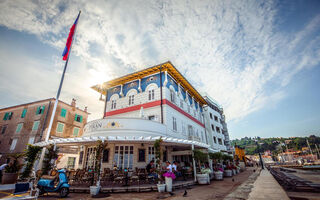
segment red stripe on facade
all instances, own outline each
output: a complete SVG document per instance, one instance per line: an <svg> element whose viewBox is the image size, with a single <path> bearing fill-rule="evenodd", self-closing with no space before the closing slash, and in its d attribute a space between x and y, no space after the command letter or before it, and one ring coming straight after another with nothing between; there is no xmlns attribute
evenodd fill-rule
<svg viewBox="0 0 320 200"><path fill-rule="evenodd" d="M161 103L161 101L159 100L157 101L149 102L147 103L134 106L132 106L127 108L119 109L114 111L106 112L105 116L111 116L124 113L139 110L142 108L140 107L147 108L154 107L160 105Z"/></svg>
<svg viewBox="0 0 320 200"><path fill-rule="evenodd" d="M166 104L170 106L171 107L184 115L198 124L204 128L205 128L204 124L203 124L199 121L193 117L189 114L184 111L180 108L171 102L165 99L163 100L163 104Z"/></svg>
<svg viewBox="0 0 320 200"><path fill-rule="evenodd" d="M110 116L121 114L129 112L136 111L141 109L141 107L146 108L148 108L158 106L161 104L161 100L156 100L158 101L155 101L130 107L108 112L105 113L105 117ZM193 117L189 114L182 110L182 109L175 105L171 102L165 99L162 100L163 103L168 105L174 109L187 117L198 124L203 127L206 127L202 123Z"/></svg>

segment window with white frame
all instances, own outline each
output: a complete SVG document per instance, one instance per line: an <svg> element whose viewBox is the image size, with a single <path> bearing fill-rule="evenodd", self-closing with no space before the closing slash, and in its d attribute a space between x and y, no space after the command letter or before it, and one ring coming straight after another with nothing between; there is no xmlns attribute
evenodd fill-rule
<svg viewBox="0 0 320 200"><path fill-rule="evenodd" d="M35 137L29 137L28 144L34 144Z"/></svg>
<svg viewBox="0 0 320 200"><path fill-rule="evenodd" d="M220 138L218 138L218 141L219 145L222 145L222 139Z"/></svg>
<svg viewBox="0 0 320 200"><path fill-rule="evenodd" d="M152 89L148 91L148 99L149 101L154 100L155 96L154 95L154 89Z"/></svg>
<svg viewBox="0 0 320 200"><path fill-rule="evenodd" d="M175 117L173 117L173 130L176 131L177 131L177 122Z"/></svg>
<svg viewBox="0 0 320 200"><path fill-rule="evenodd" d="M148 119L152 121L155 121L155 115L150 115L152 116L148 116Z"/></svg>
<svg viewBox="0 0 320 200"><path fill-rule="evenodd" d="M202 142L205 142L204 136L202 130L201 132L201 136Z"/></svg>
<svg viewBox="0 0 320 200"><path fill-rule="evenodd" d="M113 161L116 166L120 169L132 169L133 167L133 146L115 146L114 160Z"/></svg>
<svg viewBox="0 0 320 200"><path fill-rule="evenodd" d="M116 109L116 100L112 100L111 103L111 109Z"/></svg>
<svg viewBox="0 0 320 200"><path fill-rule="evenodd" d="M64 123L58 122L56 132L59 133L63 133L64 127Z"/></svg>
<svg viewBox="0 0 320 200"><path fill-rule="evenodd" d="M171 102L175 103L175 91L172 89L170 89L170 98Z"/></svg>
<svg viewBox="0 0 320 200"><path fill-rule="evenodd" d="M16 133L20 133L23 126L23 123L19 123L17 126L16 131Z"/></svg>
<svg viewBox="0 0 320 200"><path fill-rule="evenodd" d="M220 128L218 127L216 127L216 130L219 134L220 132Z"/></svg>
<svg viewBox="0 0 320 200"><path fill-rule="evenodd" d="M10 150L14 150L16 146L17 142L18 139L16 137L14 140L13 138L10 148Z"/></svg>
<svg viewBox="0 0 320 200"><path fill-rule="evenodd" d="M214 143L217 143L216 138L214 135L213 140L214 138Z"/></svg>
<svg viewBox="0 0 320 200"><path fill-rule="evenodd" d="M134 103L134 95L130 95L129 98L129 105L133 105Z"/></svg>
<svg viewBox="0 0 320 200"><path fill-rule="evenodd" d="M93 168L95 167L96 159L95 160L96 156L96 148L94 147L90 147L88 148L87 148L85 160L85 169Z"/></svg>
<svg viewBox="0 0 320 200"><path fill-rule="evenodd" d="M188 125L188 136L191 137L193 136L193 129L192 125Z"/></svg>
<svg viewBox="0 0 320 200"><path fill-rule="evenodd" d="M75 168L75 163L76 157L68 157L67 166L68 169L71 169Z"/></svg>
<svg viewBox="0 0 320 200"><path fill-rule="evenodd" d="M34 131L38 130L39 125L40 121L34 121L32 129Z"/></svg>
<svg viewBox="0 0 320 200"><path fill-rule="evenodd" d="M73 136L76 136L74 137L78 136L80 128L76 127L74 127L73 132Z"/></svg>
<svg viewBox="0 0 320 200"><path fill-rule="evenodd" d="M150 147L149 145L148 150L148 162L152 161L150 160L155 160L155 152L154 147Z"/></svg>
<svg viewBox="0 0 320 200"><path fill-rule="evenodd" d="M184 122L182 121L181 125L182 123L182 130L181 128L182 132L182 135L186 135L186 130Z"/></svg>
<svg viewBox="0 0 320 200"><path fill-rule="evenodd" d="M180 100L180 106L183 110L183 100Z"/></svg>

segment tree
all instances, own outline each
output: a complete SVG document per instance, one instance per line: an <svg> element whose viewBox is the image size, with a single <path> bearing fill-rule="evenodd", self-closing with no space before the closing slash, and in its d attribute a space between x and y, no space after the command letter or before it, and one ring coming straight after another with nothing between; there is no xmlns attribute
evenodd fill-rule
<svg viewBox="0 0 320 200"><path fill-rule="evenodd" d="M33 167L35 161L38 155L41 150L41 147L37 146L34 146L30 144L29 143L26 149L25 148L24 158L25 156L26 166L21 176L23 178L28 178Z"/></svg>

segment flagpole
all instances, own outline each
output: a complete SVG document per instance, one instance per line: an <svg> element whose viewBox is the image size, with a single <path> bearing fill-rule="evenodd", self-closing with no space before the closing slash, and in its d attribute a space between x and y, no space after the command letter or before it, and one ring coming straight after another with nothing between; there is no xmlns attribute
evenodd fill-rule
<svg viewBox="0 0 320 200"><path fill-rule="evenodd" d="M54 119L54 118L59 100L60 95L64 79L64 78L68 63L70 54L71 54L72 45L74 40L77 28L77 26L75 26L74 37L72 37L72 40L68 54L64 67L63 73L62 74L61 79L57 93L55 102L51 116L50 121L47 132L45 140L45 142L48 142L50 135L50 131L51 133L52 126ZM42 168L43 161L45 153L46 147L43 147L41 154L41 155L38 168ZM81 12L80 10L79 12L78 16L78 20L79 20ZM78 21L77 22L78 24Z"/></svg>

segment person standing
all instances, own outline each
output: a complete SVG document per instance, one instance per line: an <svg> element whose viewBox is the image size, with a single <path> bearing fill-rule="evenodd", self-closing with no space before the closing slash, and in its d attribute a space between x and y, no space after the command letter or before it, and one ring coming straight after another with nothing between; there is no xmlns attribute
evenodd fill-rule
<svg viewBox="0 0 320 200"><path fill-rule="evenodd" d="M166 161L166 168L167 172L172 172L172 168L173 168L170 162L168 161Z"/></svg>

